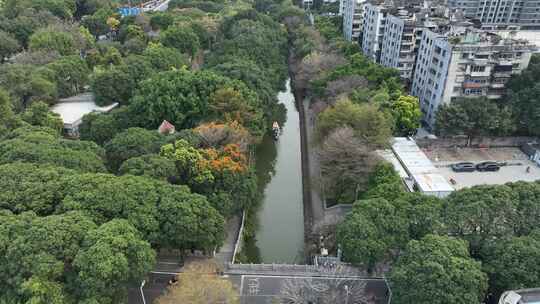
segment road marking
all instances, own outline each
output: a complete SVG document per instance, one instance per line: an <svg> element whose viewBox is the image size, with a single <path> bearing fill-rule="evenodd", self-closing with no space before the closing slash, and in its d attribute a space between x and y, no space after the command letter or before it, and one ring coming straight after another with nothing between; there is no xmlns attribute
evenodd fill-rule
<svg viewBox="0 0 540 304"><path fill-rule="evenodd" d="M149 273L156 274L162 274L173 275L177 275L181 273L181 272L176 273L172 272L164 272L156 271L152 271Z"/></svg>
<svg viewBox="0 0 540 304"><path fill-rule="evenodd" d="M248 274L250 275L242 275L242 283L244 278L244 277L248 277L269 278L307 278L327 280L341 280L345 279L349 280L370 281L380 281L385 282L387 281L383 278L367 278L349 277L345 276L341 277L337 277L315 276L309 276L303 275L293 276L271 275L252 275Z"/></svg>

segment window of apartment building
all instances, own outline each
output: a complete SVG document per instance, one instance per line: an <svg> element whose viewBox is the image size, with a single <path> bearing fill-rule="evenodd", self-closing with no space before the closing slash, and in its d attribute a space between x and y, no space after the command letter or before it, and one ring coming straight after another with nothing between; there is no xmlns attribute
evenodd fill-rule
<svg viewBox="0 0 540 304"><path fill-rule="evenodd" d="M482 93L482 89L475 88L473 89L465 89L464 92L465 95L481 95Z"/></svg>
<svg viewBox="0 0 540 304"><path fill-rule="evenodd" d="M470 58L469 57L469 53L462 53L461 56L461 58L466 59Z"/></svg>
<svg viewBox="0 0 540 304"><path fill-rule="evenodd" d="M520 64L518 63L513 63L512 66L513 69L516 69L520 67Z"/></svg>
<svg viewBox="0 0 540 304"><path fill-rule="evenodd" d="M484 72L485 70L485 66L473 66L475 65L471 66L471 72Z"/></svg>

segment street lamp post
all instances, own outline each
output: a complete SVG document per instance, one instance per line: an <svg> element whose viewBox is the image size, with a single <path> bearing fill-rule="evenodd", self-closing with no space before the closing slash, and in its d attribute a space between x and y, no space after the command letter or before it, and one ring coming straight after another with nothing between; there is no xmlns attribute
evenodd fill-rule
<svg viewBox="0 0 540 304"><path fill-rule="evenodd" d="M146 282L145 281L144 279L141 283L140 287L140 291L143 303L144 304L146 304L145 297L144 298L143 288Z"/></svg>
<svg viewBox="0 0 540 304"><path fill-rule="evenodd" d="M346 300L345 304L348 304L349 296L349 287L350 286L346 285L344 287L346 294Z"/></svg>

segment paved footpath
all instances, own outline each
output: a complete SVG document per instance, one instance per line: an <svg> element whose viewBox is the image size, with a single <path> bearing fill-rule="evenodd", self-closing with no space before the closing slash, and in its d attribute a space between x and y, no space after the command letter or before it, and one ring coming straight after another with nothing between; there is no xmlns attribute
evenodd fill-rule
<svg viewBox="0 0 540 304"><path fill-rule="evenodd" d="M241 216L235 216L227 222L226 231L227 234L226 239L222 247L218 251L215 256L215 260L224 266L232 262L233 255L238 233L241 223Z"/></svg>
<svg viewBox="0 0 540 304"><path fill-rule="evenodd" d="M324 220L325 214L320 188L320 167L318 157L318 149L315 143L315 124L316 116L310 108L310 101L306 99L303 102L305 116L308 148L308 156L310 179L311 183L310 188L311 194L312 222L314 224L318 223Z"/></svg>

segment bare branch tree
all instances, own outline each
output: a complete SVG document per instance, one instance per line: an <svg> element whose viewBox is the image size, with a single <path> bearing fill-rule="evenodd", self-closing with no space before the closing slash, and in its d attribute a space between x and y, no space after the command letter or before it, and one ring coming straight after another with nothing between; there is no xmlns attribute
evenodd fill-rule
<svg viewBox="0 0 540 304"><path fill-rule="evenodd" d="M295 80L295 84L297 88L302 89L307 88L310 82L315 79L321 75L326 71L328 71L346 63L346 59L342 56L334 53L313 52L304 58L300 66L297 74Z"/></svg>
<svg viewBox="0 0 540 304"><path fill-rule="evenodd" d="M364 77L356 75L349 75L351 76L346 76L333 81L328 82L325 90L325 94L328 102L332 104L339 99L339 98L349 94L354 90L360 88L366 88L368 85L368 81Z"/></svg>
<svg viewBox="0 0 540 304"><path fill-rule="evenodd" d="M326 137L319 152L322 178L327 194L337 197L354 194L360 191L364 191L370 174L374 169L380 159L372 150L366 142L356 137L353 130L349 127L343 127L335 130Z"/></svg>

